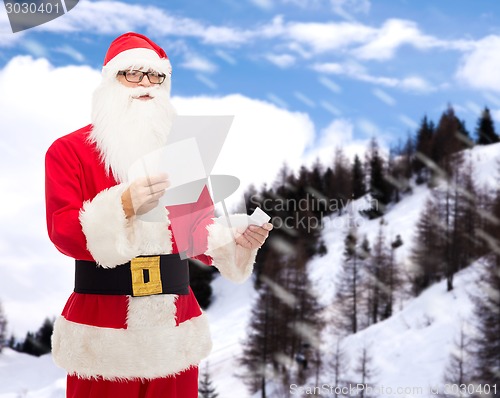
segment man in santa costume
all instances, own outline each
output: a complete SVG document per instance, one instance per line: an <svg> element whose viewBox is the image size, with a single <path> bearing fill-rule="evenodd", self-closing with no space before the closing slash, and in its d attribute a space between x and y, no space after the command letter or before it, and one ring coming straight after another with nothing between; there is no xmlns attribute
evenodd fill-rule
<svg viewBox="0 0 500 398"><path fill-rule="evenodd" d="M127 33L114 40L105 56L101 83L94 93L91 124L56 140L46 152L46 204L48 232L51 240L60 251L76 260L75 287L54 327L52 352L56 363L67 370L67 398L196 398L198 389L198 363L210 353L211 343L207 322L189 286L187 263L180 253L217 267L223 276L235 282L243 282L251 274L256 253L267 237L273 225L249 226L244 233L235 235L221 223L214 222L213 203L205 186L197 202L166 207L162 222L143 222L140 216L155 208L163 195L168 195L168 175L162 173L128 182L127 171L137 159L166 144L174 111L169 101L171 65L163 49L146 37L136 33Z"/></svg>

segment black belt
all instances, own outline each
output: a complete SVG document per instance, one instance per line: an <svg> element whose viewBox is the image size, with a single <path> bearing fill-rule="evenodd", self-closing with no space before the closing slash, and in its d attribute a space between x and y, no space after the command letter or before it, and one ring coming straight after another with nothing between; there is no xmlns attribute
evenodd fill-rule
<svg viewBox="0 0 500 398"><path fill-rule="evenodd" d="M185 295L189 294L189 268L187 259L182 260L179 254L171 254L167 255L147 256L136 257L129 262L112 269L102 268L92 261L76 260L75 275L75 287L74 291L78 293L112 295L145 296L159 294L170 294Z"/></svg>

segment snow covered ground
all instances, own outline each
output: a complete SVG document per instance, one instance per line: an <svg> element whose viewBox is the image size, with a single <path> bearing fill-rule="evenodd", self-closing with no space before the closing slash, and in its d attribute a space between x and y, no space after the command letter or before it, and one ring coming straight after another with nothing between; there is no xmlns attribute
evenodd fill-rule
<svg viewBox="0 0 500 398"><path fill-rule="evenodd" d="M474 290L476 270L482 268L479 260L472 266L456 275L454 291L447 292L444 281L429 288L418 298L399 302L394 316L345 339L345 349L353 364L364 344L369 348L376 368L375 385L386 392L377 395L383 397L431 397L430 387L443 387L443 373L453 341L457 338L461 322L469 320L472 306L467 292ZM38 330L44 317L56 315L64 304L72 278L71 268L57 252L48 253L44 264L32 261L29 250L19 259L19 252L9 252L5 240L0 243L0 251L9 255L20 266L14 275L0 264L0 286L1 298L8 317L10 329L20 338L29 330ZM214 343L212 354L202 363L201 371L208 362L211 376L221 398L249 398L250 395L237 375L239 371L237 362L255 294L250 280L240 286L218 278L213 282L214 296L213 304L207 312ZM6 349L0 356L0 398L64 398L64 373L52 363L50 355L35 358ZM309 265L310 275L317 291L321 293L322 304L328 305L334 293L334 278L342 257L344 235L346 222L345 218L325 223L324 236L329 254L312 260ZM413 239L414 227L429 191L426 187L416 187L412 193L393 206L384 218L387 223L384 227L387 241L392 241L398 233L405 244L397 250L397 259L404 266ZM498 186L498 156L500 144L486 147L478 147L468 152L472 161L476 165L475 182L494 188ZM360 220L359 232L373 241L379 229L379 221ZM330 358L333 342L327 335L324 344L324 359ZM320 377L320 384L332 385L333 381L327 370ZM396 394L397 388L418 388L410 393ZM364 204L360 202L353 205L360 207ZM298 396L288 393L283 396ZM394 394L388 394L389 387Z"/></svg>

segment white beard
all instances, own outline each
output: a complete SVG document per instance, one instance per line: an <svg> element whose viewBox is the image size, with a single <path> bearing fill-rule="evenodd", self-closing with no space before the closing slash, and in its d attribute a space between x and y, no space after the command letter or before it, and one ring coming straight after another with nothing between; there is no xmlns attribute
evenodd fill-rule
<svg viewBox="0 0 500 398"><path fill-rule="evenodd" d="M92 118L93 128L89 139L96 144L107 172L111 171L117 182L127 182L129 168L139 158L165 145L172 123L175 111L169 99L168 91L160 85L145 87L128 88L114 79L110 81L103 81L94 93L92 105ZM154 98L146 101L132 98L147 94Z"/></svg>

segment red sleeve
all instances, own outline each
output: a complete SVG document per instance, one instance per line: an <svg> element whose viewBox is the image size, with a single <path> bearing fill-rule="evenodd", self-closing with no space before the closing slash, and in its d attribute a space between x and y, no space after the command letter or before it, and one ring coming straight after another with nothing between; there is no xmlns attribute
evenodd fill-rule
<svg viewBox="0 0 500 398"><path fill-rule="evenodd" d="M73 147L63 140L56 140L47 152L45 162L45 180L46 214L48 233L49 237L59 251L66 255L78 259L93 260L86 247L86 239L83 233L79 219L79 212L83 205L82 180L82 167Z"/></svg>
<svg viewBox="0 0 500 398"><path fill-rule="evenodd" d="M206 185L196 203L171 206L166 207L169 211L169 218L171 222L171 228L174 242L179 252L187 252L188 257L198 260L208 265L212 265L212 258L204 253L206 252L208 235L207 226L213 223L214 211L214 206Z"/></svg>
<svg viewBox="0 0 500 398"><path fill-rule="evenodd" d="M208 233L207 226L213 223L214 211L214 204L206 186L205 186L196 204L195 211L193 211L193 217L190 247L194 248L192 257L210 266L213 262L211 257L205 254L207 250L207 245Z"/></svg>

